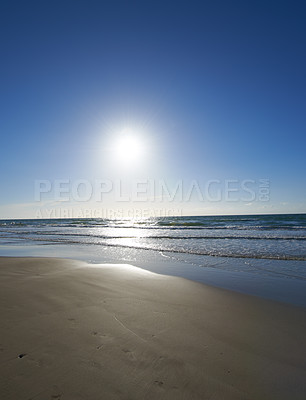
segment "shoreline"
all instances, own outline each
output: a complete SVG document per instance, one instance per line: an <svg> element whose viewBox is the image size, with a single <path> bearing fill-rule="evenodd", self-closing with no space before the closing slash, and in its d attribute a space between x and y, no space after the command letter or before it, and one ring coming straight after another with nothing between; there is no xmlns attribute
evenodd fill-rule
<svg viewBox="0 0 306 400"><path fill-rule="evenodd" d="M178 260L150 250L141 250L118 253L117 249L104 247L99 252L96 246L81 246L63 244L50 246L42 245L23 245L8 246L0 245L0 257L13 257L54 258L54 254L57 254L56 258L72 260L78 260L92 264L117 264L119 259L121 263L131 264L145 270L164 275L180 277L203 284L265 299L306 308L306 281L301 277L297 278L288 276L284 273L269 275L258 274L244 271L245 259L231 259L230 269L217 268L209 266L210 260L206 258L200 261L206 265L194 264L193 260ZM258 269L263 271L260 263L256 263ZM279 269L286 268L285 264L280 264ZM223 262L221 257L219 263Z"/></svg>
<svg viewBox="0 0 306 400"><path fill-rule="evenodd" d="M178 277L157 274L137 267L123 264L92 264L64 259L21 257L0 257L1 335L0 355L1 359L0 371L3 378L0 394L5 399L27 398L88 399L104 398L111 399L203 399L208 398L229 399L302 399L306 390L305 376L306 364L304 358L306 350L306 309L222 289Z"/></svg>

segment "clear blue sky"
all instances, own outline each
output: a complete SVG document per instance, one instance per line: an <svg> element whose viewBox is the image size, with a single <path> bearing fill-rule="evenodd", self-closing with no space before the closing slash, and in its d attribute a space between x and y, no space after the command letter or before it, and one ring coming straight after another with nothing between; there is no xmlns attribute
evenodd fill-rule
<svg viewBox="0 0 306 400"><path fill-rule="evenodd" d="M306 212L306 156L306 52L306 3L302 1L104 1L56 1L2 1L0 6L1 54L1 102L0 218L30 215L29 209L34 200L34 180L39 179L112 179L112 172L107 163L107 144L115 133L127 124L140 127L151 141L150 169L141 169L142 175L174 182L178 179L204 181L211 179L270 179L271 198L264 208L257 202L228 210L226 204L218 205L217 213L237 212ZM213 205L195 204L189 206L188 213L214 213Z"/></svg>

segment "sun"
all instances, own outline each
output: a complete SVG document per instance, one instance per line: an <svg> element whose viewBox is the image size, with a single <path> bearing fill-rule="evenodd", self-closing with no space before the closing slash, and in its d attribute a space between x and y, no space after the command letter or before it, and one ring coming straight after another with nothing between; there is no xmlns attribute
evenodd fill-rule
<svg viewBox="0 0 306 400"><path fill-rule="evenodd" d="M125 128L121 133L116 139L113 145L112 151L115 162L127 167L134 166L140 164L143 160L145 156L146 152L146 148L144 140L140 135L135 132L131 129Z"/></svg>

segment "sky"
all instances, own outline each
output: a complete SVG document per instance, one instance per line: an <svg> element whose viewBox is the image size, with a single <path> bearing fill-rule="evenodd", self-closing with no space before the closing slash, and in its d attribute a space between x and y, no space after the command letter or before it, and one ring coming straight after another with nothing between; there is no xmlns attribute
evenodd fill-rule
<svg viewBox="0 0 306 400"><path fill-rule="evenodd" d="M0 179L0 218L64 217L68 210L126 210L133 209L165 211L180 215L278 213L306 212L305 158L306 132L306 52L306 3L301 1L128 1L61 0L57 1L2 1L0 8L1 52L0 132L1 138ZM127 133L138 140L143 150L130 165L123 153L123 164L115 157L117 142ZM133 148L127 145L127 154L132 155ZM129 199L122 202L122 191ZM171 194L167 198L165 186Z"/></svg>

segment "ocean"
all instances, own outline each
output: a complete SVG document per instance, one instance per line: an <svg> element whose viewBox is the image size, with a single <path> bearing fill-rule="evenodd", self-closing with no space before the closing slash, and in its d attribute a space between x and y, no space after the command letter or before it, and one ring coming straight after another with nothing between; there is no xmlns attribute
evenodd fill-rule
<svg viewBox="0 0 306 400"><path fill-rule="evenodd" d="M94 263L131 263L158 273L176 275L229 289L296 304L306 306L306 214L283 214L277 215L213 216L177 217L165 217L141 219L118 219L114 220L100 219L58 219L0 220L0 256L49 256L75 258Z"/></svg>

